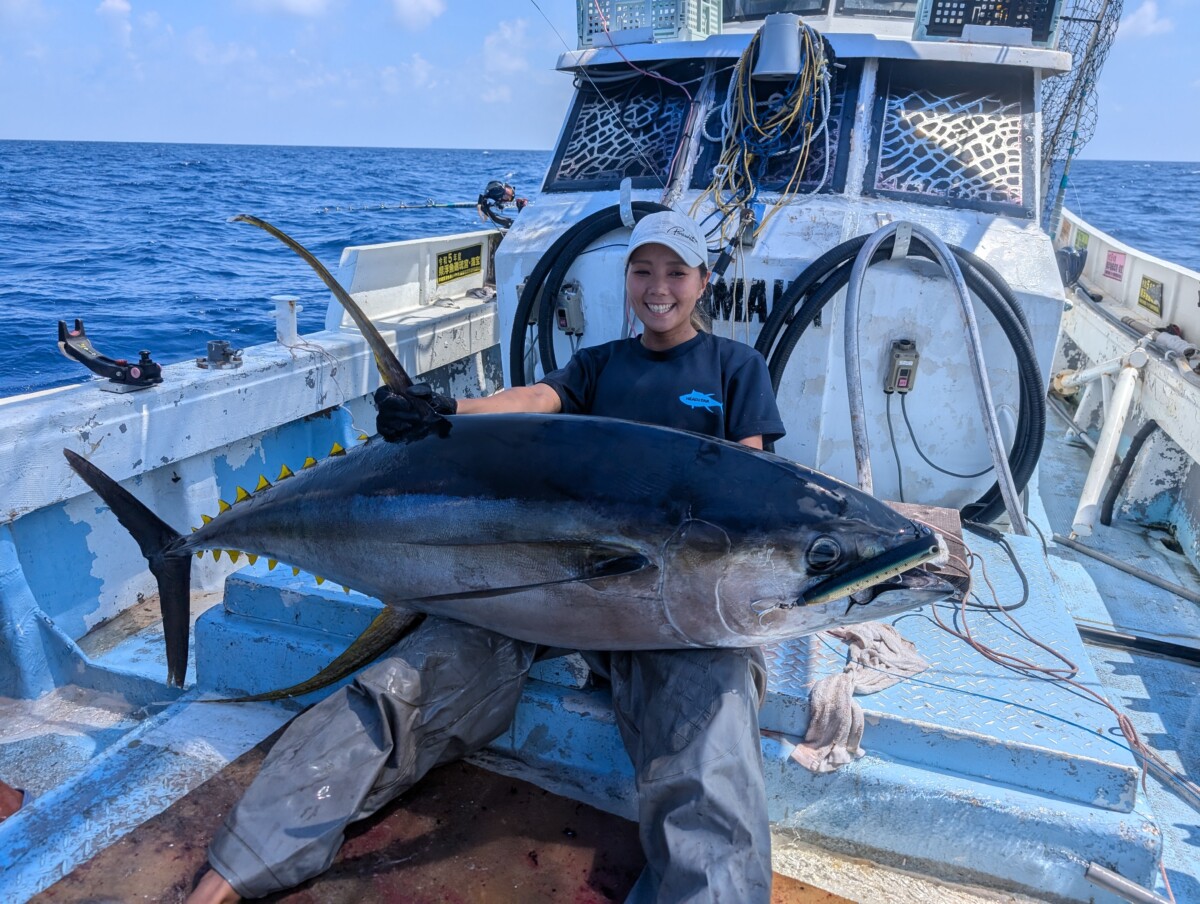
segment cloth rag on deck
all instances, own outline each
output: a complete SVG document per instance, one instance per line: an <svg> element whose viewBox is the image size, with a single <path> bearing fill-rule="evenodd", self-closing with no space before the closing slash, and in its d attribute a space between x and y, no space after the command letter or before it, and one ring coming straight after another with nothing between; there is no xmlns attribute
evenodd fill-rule
<svg viewBox="0 0 1200 904"><path fill-rule="evenodd" d="M874 622L866 622L824 632L849 644L849 660L842 672L818 680L809 692L810 720L804 741L793 749L791 757L810 771L820 773L829 772L865 754L860 745L864 727L863 710L852 696L878 692L927 669L930 665L917 651L915 645L890 625Z"/></svg>

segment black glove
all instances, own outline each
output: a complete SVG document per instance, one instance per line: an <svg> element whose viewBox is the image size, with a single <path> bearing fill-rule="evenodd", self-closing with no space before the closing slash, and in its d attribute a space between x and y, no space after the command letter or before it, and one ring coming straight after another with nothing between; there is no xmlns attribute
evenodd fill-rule
<svg viewBox="0 0 1200 904"><path fill-rule="evenodd" d="M376 425L377 431L387 442L406 442L419 439L431 432L443 432L447 426L444 416L455 414L457 410L457 403L454 399L437 394L427 383L413 385L398 393L383 385L375 392L374 397L378 411Z"/></svg>

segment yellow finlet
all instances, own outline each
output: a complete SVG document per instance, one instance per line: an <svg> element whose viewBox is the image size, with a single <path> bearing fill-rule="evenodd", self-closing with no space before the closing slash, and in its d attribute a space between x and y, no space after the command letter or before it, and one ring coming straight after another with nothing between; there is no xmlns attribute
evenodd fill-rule
<svg viewBox="0 0 1200 904"><path fill-rule="evenodd" d="M272 484L266 479L265 475L261 475L254 491L256 493L262 491L262 490L271 488Z"/></svg>
<svg viewBox="0 0 1200 904"><path fill-rule="evenodd" d="M231 509L231 505L223 500L219 500L219 514L227 511Z"/></svg>
<svg viewBox="0 0 1200 904"><path fill-rule="evenodd" d="M344 593L348 595L350 593L350 589L347 585L342 585L342 589Z"/></svg>
<svg viewBox="0 0 1200 904"><path fill-rule="evenodd" d="M347 454L345 448L335 441L329 453L330 456L338 456Z"/></svg>
<svg viewBox="0 0 1200 904"><path fill-rule="evenodd" d="M301 570L297 567L293 567L292 570L293 576L298 576Z"/></svg>
<svg viewBox="0 0 1200 904"><path fill-rule="evenodd" d="M325 578L321 576L314 576L317 586L321 585L325 582Z"/></svg>
<svg viewBox="0 0 1200 904"><path fill-rule="evenodd" d="M198 559L202 559L204 554L204 550L200 550L195 553L195 555Z"/></svg>
<svg viewBox="0 0 1200 904"><path fill-rule="evenodd" d="M306 458L302 466L302 469L307 469L312 467L317 464L316 460L310 456Z"/></svg>
<svg viewBox="0 0 1200 904"><path fill-rule="evenodd" d="M259 557L259 556L255 554L251 554L247 553L247 558L250 565L255 565Z"/></svg>
<svg viewBox="0 0 1200 904"><path fill-rule="evenodd" d="M205 514L201 514L202 524L209 524L213 519L212 517Z"/></svg>
<svg viewBox="0 0 1200 904"><path fill-rule="evenodd" d="M236 487L236 494L234 504L237 504L251 498L251 493L240 486Z"/></svg>
<svg viewBox="0 0 1200 904"><path fill-rule="evenodd" d="M274 559L268 559L268 570L273 570L278 566L278 561Z"/></svg>
<svg viewBox="0 0 1200 904"><path fill-rule="evenodd" d="M284 464L281 468L279 476L277 477L277 481L283 480L289 478L293 476L293 471Z"/></svg>
<svg viewBox="0 0 1200 904"><path fill-rule="evenodd" d="M212 552L214 561L219 561L221 557L221 549L213 549Z"/></svg>
<svg viewBox="0 0 1200 904"><path fill-rule="evenodd" d="M230 549L226 551L230 558L232 562L236 562L239 560L241 553L237 550Z"/></svg>
<svg viewBox="0 0 1200 904"><path fill-rule="evenodd" d="M366 442L371 438L366 434L361 432L356 439L361 442Z"/></svg>

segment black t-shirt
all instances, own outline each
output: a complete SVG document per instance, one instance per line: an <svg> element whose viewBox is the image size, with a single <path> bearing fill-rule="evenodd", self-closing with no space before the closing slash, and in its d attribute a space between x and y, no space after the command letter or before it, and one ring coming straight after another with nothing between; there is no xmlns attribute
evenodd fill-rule
<svg viewBox="0 0 1200 904"><path fill-rule="evenodd" d="M579 350L567 365L545 376L542 381L553 388L561 399L563 413L613 417L687 430L734 441L761 434L766 442L779 439L785 432L763 357L744 343L701 332L696 337L663 352L646 349L637 338L619 340Z"/></svg>

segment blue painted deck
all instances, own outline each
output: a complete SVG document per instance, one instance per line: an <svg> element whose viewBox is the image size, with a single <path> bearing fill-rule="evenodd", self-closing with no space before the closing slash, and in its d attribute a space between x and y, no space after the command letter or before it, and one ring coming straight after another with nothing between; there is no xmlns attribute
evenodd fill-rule
<svg viewBox="0 0 1200 904"><path fill-rule="evenodd" d="M770 650L771 688L762 714L764 758L778 846L792 839L950 879L1000 885L1067 900L1116 901L1083 880L1083 869L1093 860L1164 894L1157 866L1161 854L1177 901L1200 901L1198 815L1154 778L1141 790L1138 768L1106 709L1057 683L1023 677L989 662L936 625L927 609L896 617L894 622L932 664L927 672L878 694L857 698L866 712L865 756L830 775L811 775L788 756L808 722L807 691L814 681L843 667L845 647L825 637L807 638ZM20 900L191 788L281 723L296 706L215 707L188 702L198 694L256 692L308 678L368 625L379 603L281 567L269 573L262 561L229 579L223 603L199 617L195 643L196 690L168 709L116 715L107 735L75 724L60 733L73 752L58 785L0 828L0 862L23 864L0 878L0 892ZM1082 645L1071 617L1169 636L1195 635L1196 608L1100 564L1052 546L1048 557L1037 539L1009 537L1030 585L1030 601L1014 613L1026 629L1080 666L1078 680L1113 697L1152 744L1186 775L1200 774L1200 671L1180 663ZM512 729L478 760L619 813L632 816L632 778L605 692L591 687L580 660L565 658L539 664ZM97 655L97 666L162 679L161 626L151 625ZM1197 581L1178 561L1153 561L1161 553L1136 530L1102 530L1090 543L1180 581ZM992 613L970 610L966 616L973 634L991 647L1051 666L1059 664ZM1042 488L1076 486L1087 464L1080 450L1050 441L1041 471ZM968 535L1003 603L1020 599L1020 580L1000 547ZM1035 499L1033 514L1045 529L1064 530L1074 499L1047 494L1044 510ZM69 827L73 844L51 850L30 848L27 837L62 838L49 826ZM961 612L942 605L942 620L961 624ZM976 567L977 591L990 603L980 566Z"/></svg>
<svg viewBox="0 0 1200 904"><path fill-rule="evenodd" d="M1200 781L1200 668L1175 660L1088 645L1090 659L1110 698L1130 719L1143 738L1176 769L1194 782ZM1079 623L1152 638L1200 649L1200 606L1067 548L1054 546L1052 564L1068 586L1080 586L1073 575L1085 574L1093 580L1096 593L1075 593L1067 597L1068 608ZM1200 902L1200 814L1153 774L1147 781L1148 797L1163 836L1165 868L1176 902ZM1187 559L1162 544L1163 533L1114 520L1111 528L1099 527L1085 544L1165 579L1200 592L1200 578ZM1064 536L1069 534L1077 491L1090 462L1088 451L1067 441L1048 438L1038 474L1044 522ZM1165 898L1166 889L1160 877L1154 885Z"/></svg>

